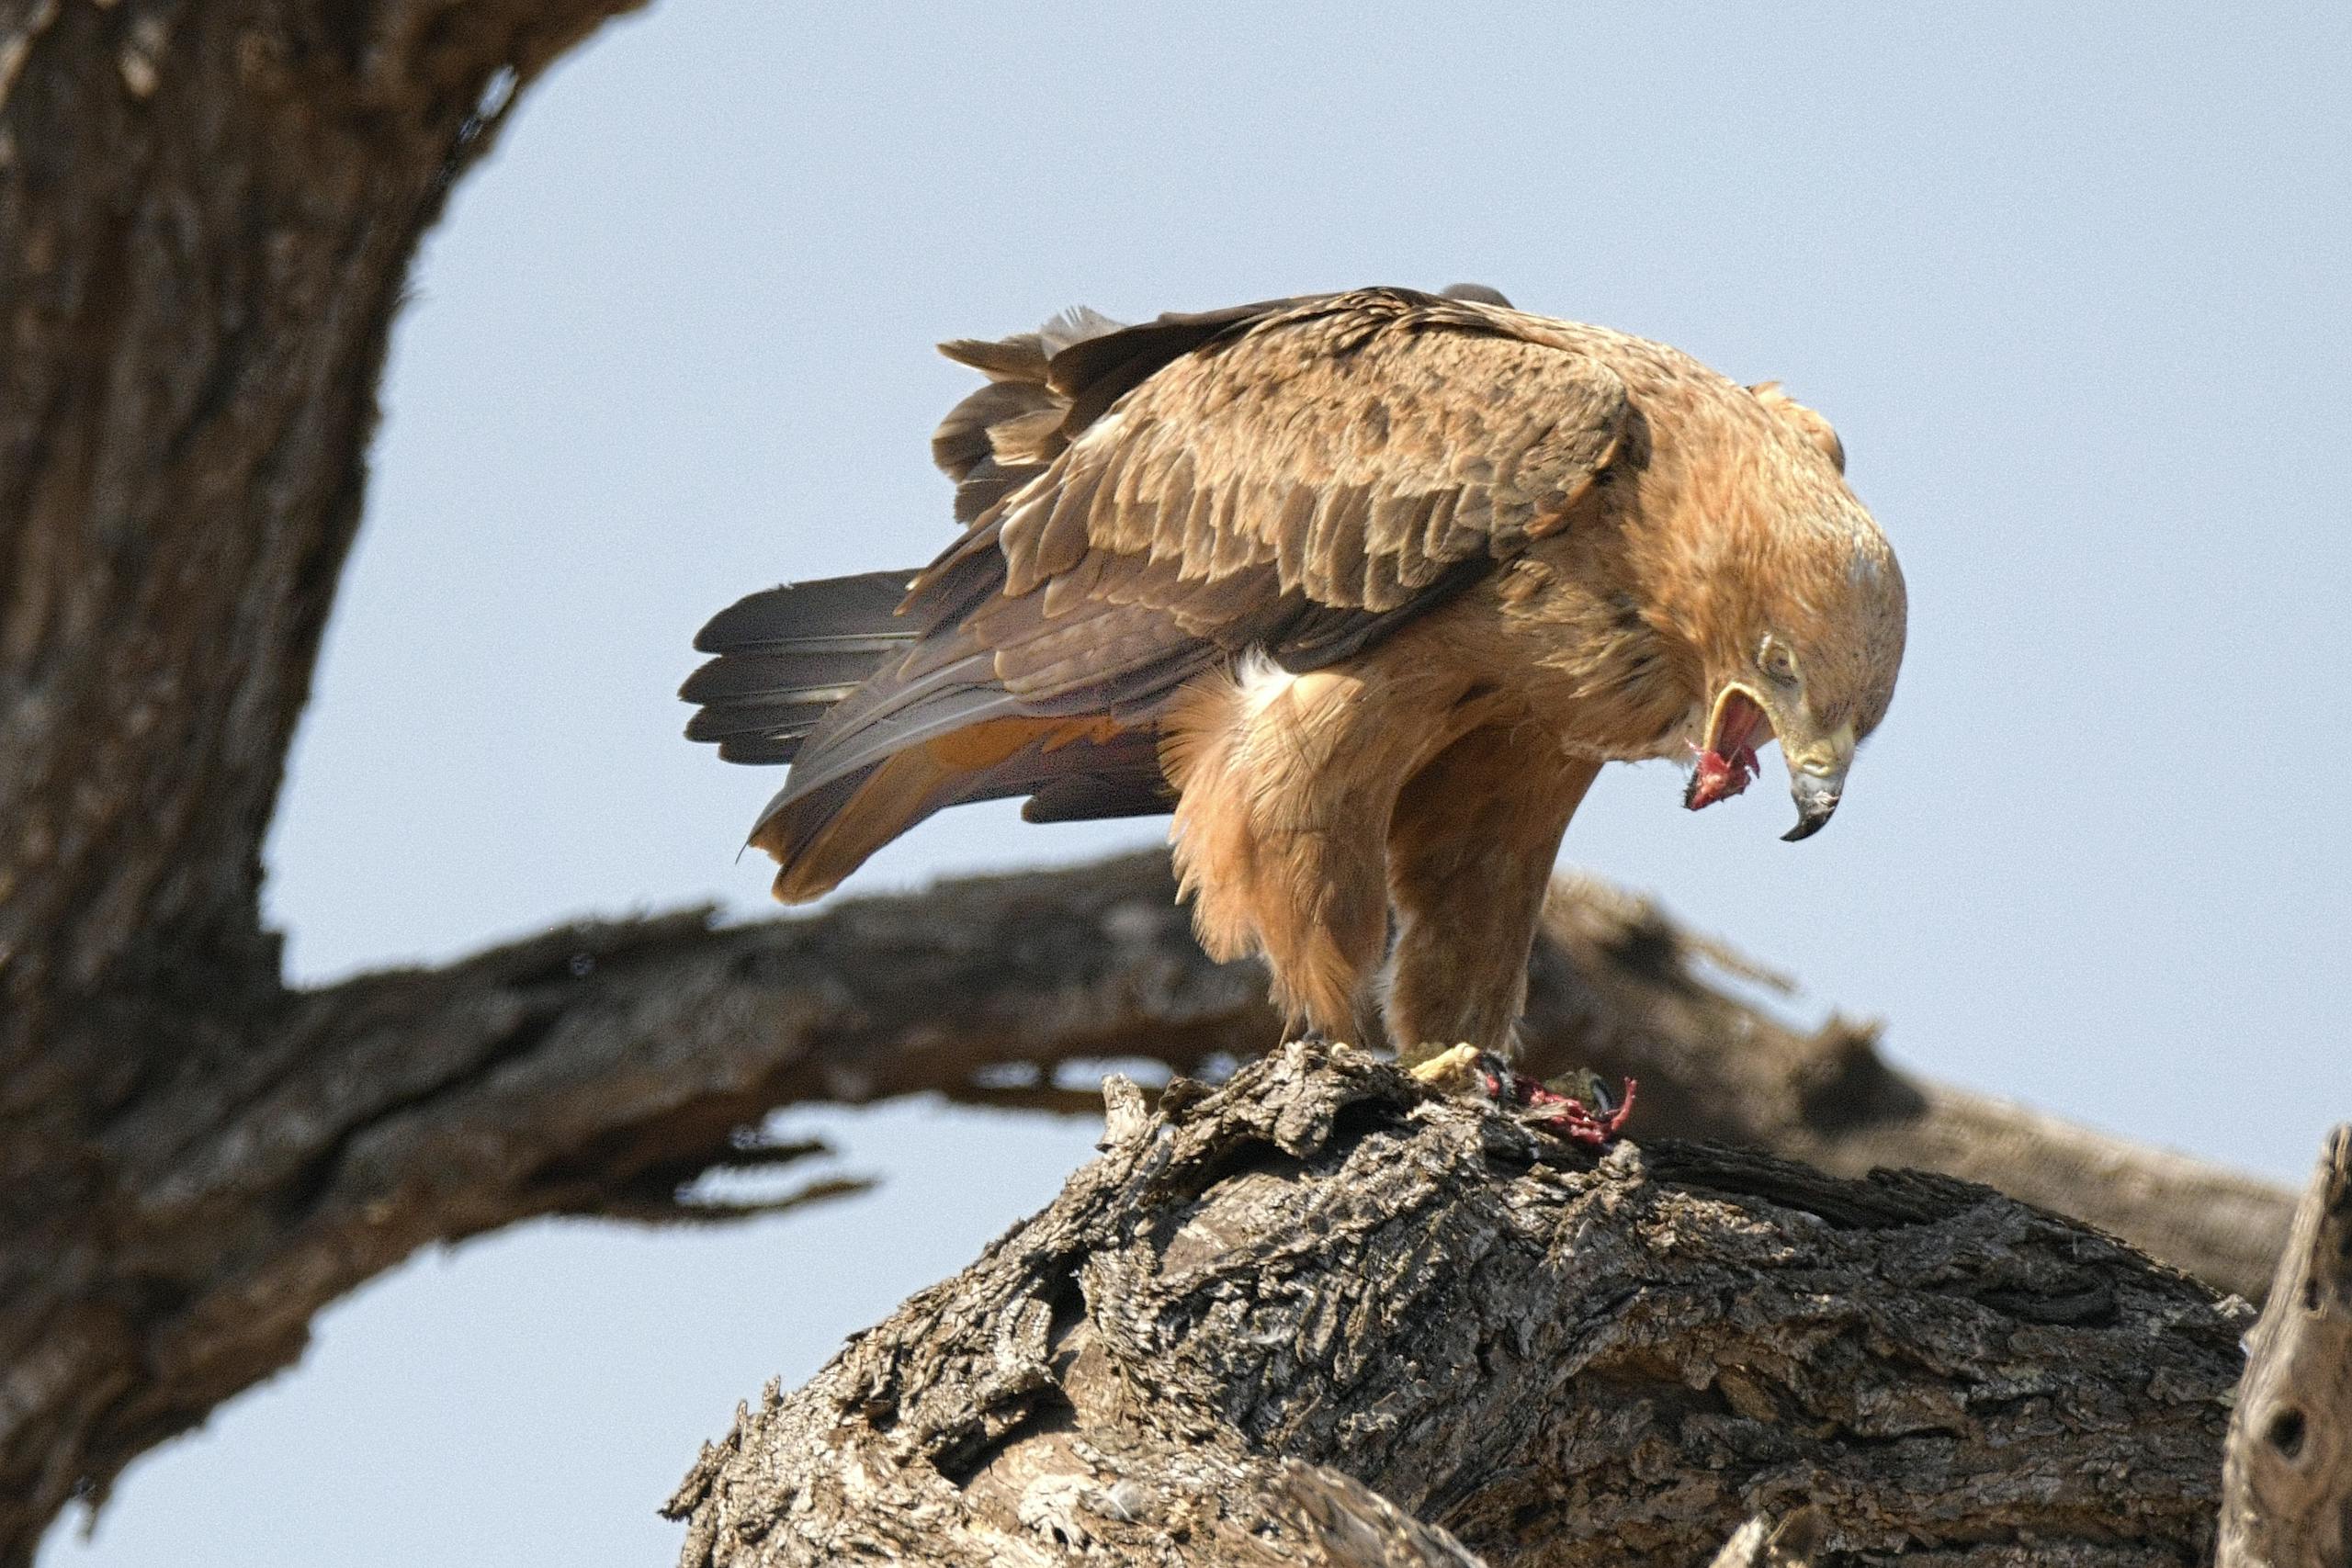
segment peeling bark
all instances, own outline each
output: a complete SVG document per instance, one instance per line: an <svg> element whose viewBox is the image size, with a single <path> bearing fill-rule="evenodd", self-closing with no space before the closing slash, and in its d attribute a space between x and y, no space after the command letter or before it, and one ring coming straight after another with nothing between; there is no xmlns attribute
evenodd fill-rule
<svg viewBox="0 0 2352 1568"><path fill-rule="evenodd" d="M885 1560L912 1564L1059 1562L1097 1546L1110 1562L1169 1564L1333 1562L1334 1520L1378 1515L1337 1481L1307 1485L1325 1504L1302 1507L1298 1466L1329 1467L1447 1536L1410 1543L1429 1562L1457 1546L1511 1565L1706 1562L1754 1515L1815 1510L1822 1562L1937 1564L2193 1564L2211 1552L2218 1467L2244 1312L2111 1239L1966 1182L1911 1172L1848 1182L1767 1156L1668 1142L1595 1156L1479 1103L1440 1097L1359 1051L1290 1045L1212 1093L1183 1084L961 1276L917 1295L788 1397L773 1387L696 1465L671 1506L688 1523L687 1568L742 1568Z"/></svg>

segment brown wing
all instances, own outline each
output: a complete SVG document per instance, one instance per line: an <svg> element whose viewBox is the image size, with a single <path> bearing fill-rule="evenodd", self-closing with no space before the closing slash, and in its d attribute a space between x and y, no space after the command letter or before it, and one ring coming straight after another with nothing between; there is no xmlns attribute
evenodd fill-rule
<svg viewBox="0 0 2352 1568"><path fill-rule="evenodd" d="M1398 290L1369 290L1270 308L1159 367L1090 423L1080 424L1096 377L1128 361L1123 339L1168 330L1160 324L1091 340L1054 357L1053 380L1070 400L1071 443L1043 472L1003 499L966 541L917 581L907 609L987 649L1005 690L1053 711L1130 706L1167 689L1207 656L1258 645L1295 669L1342 658L1578 513L1619 449L1626 421L1626 389L1607 366L1542 337L1544 322L1503 310Z"/></svg>
<svg viewBox="0 0 2352 1568"><path fill-rule="evenodd" d="M1257 647L1295 671L1334 662L1378 638L1587 510L1626 432L1627 393L1618 376L1532 318L1481 302L1375 289L1160 321L1085 338L1046 355L1044 342L951 345L1010 390L962 407L943 428L934 454L986 506L961 540L916 579L899 615L914 635L909 654L827 712L797 752L791 777L754 835L789 863L802 836L820 830L822 792L987 725L1102 715L1119 728L1149 728L1157 707L1189 678L1243 649ZM1155 771L1110 768L1104 795L1141 810L1163 807ZM975 773L963 784L1011 793Z"/></svg>

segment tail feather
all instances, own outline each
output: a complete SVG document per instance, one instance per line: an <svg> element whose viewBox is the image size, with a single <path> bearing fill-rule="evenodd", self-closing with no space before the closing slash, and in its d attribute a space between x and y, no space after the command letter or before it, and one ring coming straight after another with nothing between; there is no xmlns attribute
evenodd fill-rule
<svg viewBox="0 0 2352 1568"><path fill-rule="evenodd" d="M964 802L1026 795L1030 820L1057 821L1158 814L1173 805L1158 761L1159 734L1147 711L1120 695L1138 681L1148 694L1162 694L1191 668L1138 667L1083 703L1041 704L1016 696L997 675L997 649L965 630L964 620L1004 589L1004 562L991 525L981 524L927 570L921 612L902 616L916 571L888 571L776 588L751 595L712 618L695 641L712 659L687 680L680 695L700 705L686 728L689 739L716 742L727 761L792 764L785 787L760 815L750 840L777 858L776 896L796 903L825 893L879 847L938 809ZM1049 467L1084 420L1072 412L1076 390L1105 402L1176 355L1263 310L1256 306L1199 317L1163 318L1131 343L1119 323L1083 309L1064 313L1037 331L994 342L958 340L942 351L989 378L952 410L933 437L933 460L958 484L956 517L968 525Z"/></svg>
<svg viewBox="0 0 2352 1568"><path fill-rule="evenodd" d="M896 635L895 615L915 570L879 571L798 584L786 584L750 595L715 615L696 636L694 645L698 651L721 655L772 645L815 645L839 639L860 641Z"/></svg>
<svg viewBox="0 0 2352 1568"><path fill-rule="evenodd" d="M695 671L680 689L681 698L707 705L766 700L798 692L816 693L856 686L891 653L903 655L910 645L909 639L874 639L873 646L846 648L834 644L802 647L781 645L720 656Z"/></svg>
<svg viewBox="0 0 2352 1568"><path fill-rule="evenodd" d="M836 700L821 693L767 701L733 703L697 710L684 730L688 739L710 743L774 730L805 734Z"/></svg>
<svg viewBox="0 0 2352 1568"><path fill-rule="evenodd" d="M1020 717L1023 710L1019 700L999 687L959 680L942 686L909 687L891 678L876 681L831 710L805 739L785 789L773 799L760 819L763 823L797 800L842 778L864 774L894 757L933 741L943 741L994 720Z"/></svg>
<svg viewBox="0 0 2352 1568"><path fill-rule="evenodd" d="M689 739L718 742L722 758L735 762L790 762L827 712L913 646L918 628L897 616L911 571L887 571L821 581L785 585L748 596L714 617L696 637L695 648L716 656L695 671L681 687L681 698L700 705L685 729Z"/></svg>
<svg viewBox="0 0 2352 1568"><path fill-rule="evenodd" d="M1157 762L1157 737L1146 730L1117 730L1098 722L1012 717L984 720L897 749L879 761L804 789L789 788L766 811L750 840L776 858L775 896L786 903L804 902L830 891L874 852L942 808L981 801L1028 795L1023 817L1035 823L1163 814L1174 805Z"/></svg>
<svg viewBox="0 0 2352 1568"><path fill-rule="evenodd" d="M686 726L689 739L716 742L727 761L793 764L784 788L760 815L750 840L777 859L776 895L790 903L824 894L882 845L940 808L964 802L1027 795L1036 821L1156 813L1169 808L1149 729L1121 729L1115 723L1035 714L995 679L990 654L947 628L898 615L910 572L896 571L780 587L752 595L713 618L695 641L712 658L685 681L680 695L700 705Z"/></svg>

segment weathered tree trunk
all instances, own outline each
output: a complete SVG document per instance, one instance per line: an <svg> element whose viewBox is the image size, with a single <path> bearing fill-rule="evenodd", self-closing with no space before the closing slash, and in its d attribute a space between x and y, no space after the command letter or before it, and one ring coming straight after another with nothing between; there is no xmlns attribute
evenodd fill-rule
<svg viewBox="0 0 2352 1568"><path fill-rule="evenodd" d="M691 1526L684 1562L718 1568L887 1560L916 1564L1061 1562L1092 1544L1115 1562L1204 1564L1340 1561L1326 1537L1381 1533L1342 1481L1301 1488L1295 1464L1336 1471L1497 1564L1702 1563L1751 1516L1818 1508L1827 1561L1949 1564L2194 1564L2211 1552L2220 1456L2245 1313L2123 1245L1977 1186L1931 1175L1883 1173L1859 1183L1713 1146L1661 1143L1594 1156L1476 1102L1438 1097L1361 1052L1291 1045L1213 1093L1172 1089L1155 1116L1114 1088L1105 1156L960 1277L917 1295L789 1397L773 1389L699 1461L672 1506ZM1448 1542L1426 1536L1396 1561L1443 1561Z"/></svg>
<svg viewBox="0 0 2352 1568"><path fill-rule="evenodd" d="M155 1325L199 1310L188 1280L268 1242L248 1213L195 1225L186 1203L151 1201L176 1149L141 1132L156 1099L263 1072L256 1046L288 1027L275 939L258 921L259 852L339 573L360 513L365 453L390 325L416 243L517 87L627 0L0 0L0 1562L23 1561L40 1527L74 1488L102 1487L126 1460L255 1376L249 1359L209 1366L195 1345ZM257 1314L289 1356L307 1315L268 1297L200 1309Z"/></svg>

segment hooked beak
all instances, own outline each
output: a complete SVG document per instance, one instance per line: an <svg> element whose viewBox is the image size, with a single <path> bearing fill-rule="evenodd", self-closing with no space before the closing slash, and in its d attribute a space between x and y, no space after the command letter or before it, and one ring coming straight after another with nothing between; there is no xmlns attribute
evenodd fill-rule
<svg viewBox="0 0 2352 1568"><path fill-rule="evenodd" d="M1849 723L1828 734L1803 741L1784 733L1781 745L1791 775L1792 794L1799 814L1795 826L1781 837L1792 843L1809 838L1826 826L1838 807L1855 748L1854 730Z"/></svg>

